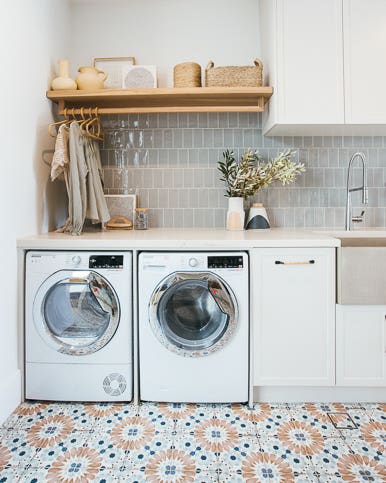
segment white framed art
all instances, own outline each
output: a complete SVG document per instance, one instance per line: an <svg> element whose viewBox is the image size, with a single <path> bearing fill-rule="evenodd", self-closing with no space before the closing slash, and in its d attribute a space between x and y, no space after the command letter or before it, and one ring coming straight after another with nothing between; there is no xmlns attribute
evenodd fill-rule
<svg viewBox="0 0 386 483"><path fill-rule="evenodd" d="M106 88L122 88L122 81L123 71L128 67L135 65L135 57L113 57L111 58L94 58L94 67L101 70L105 71L108 75L107 79L106 79L104 84Z"/></svg>

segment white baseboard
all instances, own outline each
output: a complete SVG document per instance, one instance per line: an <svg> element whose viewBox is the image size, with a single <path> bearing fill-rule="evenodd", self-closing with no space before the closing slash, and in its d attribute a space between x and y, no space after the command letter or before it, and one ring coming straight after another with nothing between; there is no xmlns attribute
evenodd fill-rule
<svg viewBox="0 0 386 483"><path fill-rule="evenodd" d="M357 402L386 402L386 387L314 387L276 386L254 386L253 397L254 402L281 402L285 403L300 402Z"/></svg>
<svg viewBox="0 0 386 483"><path fill-rule="evenodd" d="M1 425L21 402L21 372L22 371L18 370L10 376L0 381L0 423Z"/></svg>

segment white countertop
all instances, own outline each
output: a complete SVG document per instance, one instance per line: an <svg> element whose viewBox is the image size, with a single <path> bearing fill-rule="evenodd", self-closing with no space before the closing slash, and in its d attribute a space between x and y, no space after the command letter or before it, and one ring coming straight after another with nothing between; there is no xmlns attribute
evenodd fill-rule
<svg viewBox="0 0 386 483"><path fill-rule="evenodd" d="M17 247L23 249L69 250L74 249L150 249L154 250L161 249L200 249L204 248L229 249L248 249L256 247L336 247L340 246L340 241L334 237L332 233L310 231L294 229L278 229L235 231L227 231L223 229L165 228L155 228L143 231L100 231L86 232L79 236L51 232L51 233L29 236L17 240Z"/></svg>

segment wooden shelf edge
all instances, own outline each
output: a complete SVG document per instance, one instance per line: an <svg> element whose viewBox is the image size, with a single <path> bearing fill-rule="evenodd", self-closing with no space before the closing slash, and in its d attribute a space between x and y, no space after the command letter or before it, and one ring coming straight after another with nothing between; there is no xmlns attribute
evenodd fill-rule
<svg viewBox="0 0 386 483"><path fill-rule="evenodd" d="M74 109L74 113L79 113L81 107L98 107L99 114L163 112L263 112L265 104L273 93L273 87L223 88L206 87L202 88L166 88L144 89L105 89L97 91L82 91L78 90L52 91L47 91L47 98L59 104L59 111L62 115L64 109Z"/></svg>
<svg viewBox="0 0 386 483"><path fill-rule="evenodd" d="M236 88L232 87L216 88L218 87L176 88L164 88L142 89L103 89L95 91L81 90L67 90L47 91L47 97L53 101L57 101L62 99L75 100L84 100L88 98L95 98L104 99L113 98L117 99L122 98L139 97L144 96L149 97L166 96L170 97L181 96L192 96L197 97L202 96L212 96L253 95L260 95L269 98L273 92L273 88L268 86L263 87L242 87Z"/></svg>

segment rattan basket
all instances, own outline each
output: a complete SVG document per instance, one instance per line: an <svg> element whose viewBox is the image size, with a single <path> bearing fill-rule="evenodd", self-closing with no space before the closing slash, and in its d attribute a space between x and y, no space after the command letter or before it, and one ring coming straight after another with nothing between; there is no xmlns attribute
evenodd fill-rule
<svg viewBox="0 0 386 483"><path fill-rule="evenodd" d="M205 73L205 87L262 87L262 72L263 66L261 60L255 58L254 62L255 66L234 66L214 67L214 63L210 61L207 66Z"/></svg>
<svg viewBox="0 0 386 483"><path fill-rule="evenodd" d="M192 62L184 62L186 63L181 63L174 66L174 87L201 87L201 67L199 64Z"/></svg>

